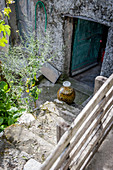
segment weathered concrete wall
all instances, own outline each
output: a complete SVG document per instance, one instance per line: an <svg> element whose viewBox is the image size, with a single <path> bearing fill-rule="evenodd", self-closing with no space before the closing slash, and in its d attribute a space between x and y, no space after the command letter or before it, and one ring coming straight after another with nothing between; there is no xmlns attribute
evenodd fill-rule
<svg viewBox="0 0 113 170"><path fill-rule="evenodd" d="M113 73L113 22L112 25L109 29L108 37L107 42L105 54L103 64L102 63L101 75L108 77Z"/></svg>
<svg viewBox="0 0 113 170"><path fill-rule="evenodd" d="M71 0L72 1L68 0L64 1L63 0L57 1L55 0L53 5L53 9L54 9L53 15L55 15L55 22L58 23L62 17L66 15L72 17L77 16L81 16L95 20L95 21L105 25L110 26L113 21L113 1L111 0L106 1L104 0L96 1L98 0L83 0L85 1L79 0L75 1ZM107 68L103 71L102 72L102 74L108 76L110 75L112 71L111 67L109 67L109 65L113 64L112 58L113 52L110 44L108 43L107 44L106 50L107 58L106 60L106 56L105 54L102 70L105 68ZM69 50L68 45L69 47L69 43L67 46L66 42L66 32L67 34L69 33L68 39L67 39L69 42L69 37L72 36L72 33L67 31L65 32L66 29L63 26L63 30L62 28L55 30L56 35L57 33L57 37L56 41L60 42L59 41L59 37L61 37L60 39L65 40L64 42L63 40L62 46L66 47L67 50L65 51ZM62 66L63 71L66 73L70 72L69 71L69 69L70 61L69 56L67 57L66 53L65 56L60 55L60 60L63 65ZM65 17L62 23L63 24L65 25L67 21ZM68 27L69 30L70 25L71 27L72 21L71 23ZM112 37L112 33L108 33L111 35ZM109 39L108 41L111 39L109 37ZM71 45L71 40L70 43ZM57 18L56 16L57 14ZM64 64L63 62L64 60ZM104 66L106 65L106 67ZM57 20L59 21L56 21ZM48 26L49 28L49 25ZM61 46L60 47L61 49ZM112 50L109 50L110 49Z"/></svg>
<svg viewBox="0 0 113 170"><path fill-rule="evenodd" d="M13 45L18 41L19 37L18 33L16 31L18 30L17 25L17 20L16 16L15 12L16 14L15 7L15 3L10 5L11 11L10 15L9 13L10 17L9 24L11 28L11 34L10 39L10 43L14 44Z"/></svg>
<svg viewBox="0 0 113 170"><path fill-rule="evenodd" d="M28 33L28 29L30 29L30 26L33 26L34 17L33 14L35 10L34 9L35 4L31 1L27 0L15 0L16 13L17 21L17 26L19 30L21 35L25 34L23 33Z"/></svg>
<svg viewBox="0 0 113 170"><path fill-rule="evenodd" d="M4 8L5 4L5 0L1 0L3 1L0 1L0 10L1 12Z"/></svg>
<svg viewBox="0 0 113 170"><path fill-rule="evenodd" d="M92 19L99 23L104 24L110 27L113 21L113 1L111 0L106 1L106 0L79 0L54 0L55 1L51 0L47 1L43 1L46 7L48 19L47 30L49 30L51 34L52 39L53 39L52 43L53 43L54 50L58 48L59 50L58 57L56 58L54 63L57 68L63 72L67 74L69 73L71 56L69 56L69 52L67 55L66 51L68 50L69 51L70 49L70 55L71 53L71 46L72 36L73 26L72 28L73 21L72 21L68 24L69 20L65 17L66 15L72 17L77 16L81 16ZM111 56L113 55L113 49L111 46L112 42L108 42L113 38L109 38L113 36L113 32L109 28L109 36L106 48L106 52L102 68L102 75L108 76L111 74L112 70L109 66L113 65L113 61ZM36 2L37 1L33 0L35 6ZM64 53L61 52L65 49ZM69 44L70 41L70 46Z"/></svg>
<svg viewBox="0 0 113 170"><path fill-rule="evenodd" d="M47 31L50 35L52 39L51 41L53 48L53 50L57 52L57 56L53 62L56 68L64 73L68 74L69 73L71 57L71 46L73 33L73 17L78 16L80 16L91 19L102 24L104 24L110 27L113 22L113 0L81 0L49 0L42 0L46 8L47 12ZM32 27L32 30L35 30L35 6L38 1L36 0L16 0L17 22L19 29L20 27L20 31L22 34L22 28L26 33L28 28ZM112 71L112 67L109 67L113 61L111 56L113 55L112 43L111 38L112 40L113 32L111 27L109 30L109 35L107 44L106 49L106 51L103 63L101 74L105 76L109 76L110 75ZM37 10L37 31L40 30L44 35L45 19L45 14L43 8L38 7ZM72 18L72 19L67 19L69 18L67 17ZM69 54L70 51L70 56Z"/></svg>

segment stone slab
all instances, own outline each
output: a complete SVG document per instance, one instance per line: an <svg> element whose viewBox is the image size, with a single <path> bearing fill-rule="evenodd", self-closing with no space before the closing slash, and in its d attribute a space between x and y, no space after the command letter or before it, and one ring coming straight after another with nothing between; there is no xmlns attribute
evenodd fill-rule
<svg viewBox="0 0 113 170"><path fill-rule="evenodd" d="M33 158L33 156L23 151L19 151L21 150L15 148L14 145L9 142L3 137L1 138L0 139L0 170L23 170L24 164L25 166L26 161L32 158Z"/></svg>
<svg viewBox="0 0 113 170"><path fill-rule="evenodd" d="M45 63L41 69L41 73L49 80L53 83L55 83L61 74L58 70L49 63Z"/></svg>
<svg viewBox="0 0 113 170"><path fill-rule="evenodd" d="M73 79L69 77L67 80L68 81L70 81L72 85L72 86L75 90L76 92L76 90L90 97L93 93L93 88L88 86L88 85L81 82L77 80Z"/></svg>
<svg viewBox="0 0 113 170"><path fill-rule="evenodd" d="M43 162L48 156L54 148L54 146L46 141L42 138L38 136L39 135L34 132L34 133L28 129L28 128L23 125L22 125L14 124L16 125L12 125L6 128L4 132L4 135L7 140L8 141L14 145L16 149L20 149L18 150L23 151L31 155L33 155L33 158L39 161L39 162Z"/></svg>
<svg viewBox="0 0 113 170"><path fill-rule="evenodd" d="M24 166L23 170L39 170L41 166L41 164L35 160L34 159L30 159Z"/></svg>

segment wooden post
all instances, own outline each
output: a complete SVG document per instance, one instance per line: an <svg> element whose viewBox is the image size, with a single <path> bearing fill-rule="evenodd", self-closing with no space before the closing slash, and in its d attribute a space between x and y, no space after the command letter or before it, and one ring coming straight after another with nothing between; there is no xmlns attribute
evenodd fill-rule
<svg viewBox="0 0 113 170"><path fill-rule="evenodd" d="M57 125L57 144L64 133L65 132L63 128L61 126Z"/></svg>
<svg viewBox="0 0 113 170"><path fill-rule="evenodd" d="M106 77L101 76L97 76L95 79L95 85L94 90L94 94L97 92L107 79Z"/></svg>
<svg viewBox="0 0 113 170"><path fill-rule="evenodd" d="M60 139L63 135L70 125L65 121L63 119L63 122L58 122L57 127L57 143L58 143Z"/></svg>

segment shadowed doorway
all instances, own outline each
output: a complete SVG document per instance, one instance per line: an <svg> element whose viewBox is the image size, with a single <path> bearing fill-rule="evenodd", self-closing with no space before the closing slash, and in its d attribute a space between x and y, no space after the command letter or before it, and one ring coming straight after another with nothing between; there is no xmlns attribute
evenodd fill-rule
<svg viewBox="0 0 113 170"><path fill-rule="evenodd" d="M72 54L71 65L71 76L73 76L73 78L86 84L92 87L94 86L94 80L96 76L100 75L101 65L103 61L105 50L107 38L108 31L108 27L107 27L104 25L91 21L81 19L77 18L79 19L75 19L74 24L73 44Z"/></svg>

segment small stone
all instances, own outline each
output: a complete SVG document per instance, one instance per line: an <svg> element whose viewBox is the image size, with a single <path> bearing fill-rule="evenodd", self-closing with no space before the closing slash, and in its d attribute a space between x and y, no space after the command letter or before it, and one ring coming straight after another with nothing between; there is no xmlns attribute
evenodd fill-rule
<svg viewBox="0 0 113 170"><path fill-rule="evenodd" d="M35 120L34 116L32 114L28 113L25 112L18 120L19 125L20 124L23 124L30 125L32 121L33 122Z"/></svg>
<svg viewBox="0 0 113 170"><path fill-rule="evenodd" d="M0 134L0 137L4 136L3 135L3 130Z"/></svg>
<svg viewBox="0 0 113 170"><path fill-rule="evenodd" d="M54 102L63 104L63 101L57 100L59 99L54 99Z"/></svg>
<svg viewBox="0 0 113 170"><path fill-rule="evenodd" d="M31 159L24 165L24 169L22 170L32 170L30 169L35 170L39 170L41 167L41 163L40 163L33 159Z"/></svg>

